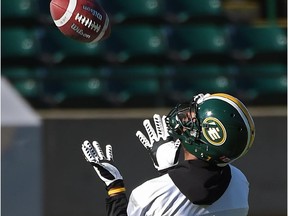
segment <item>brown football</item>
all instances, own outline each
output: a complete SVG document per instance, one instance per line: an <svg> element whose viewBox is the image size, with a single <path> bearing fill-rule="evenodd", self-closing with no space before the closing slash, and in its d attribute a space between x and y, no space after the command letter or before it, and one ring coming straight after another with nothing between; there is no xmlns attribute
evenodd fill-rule
<svg viewBox="0 0 288 216"><path fill-rule="evenodd" d="M97 42L108 37L110 34L111 28L108 15L105 11L101 6L96 0L52 0L50 3L50 12L55 24L63 34L78 41L90 43L91 42Z"/></svg>

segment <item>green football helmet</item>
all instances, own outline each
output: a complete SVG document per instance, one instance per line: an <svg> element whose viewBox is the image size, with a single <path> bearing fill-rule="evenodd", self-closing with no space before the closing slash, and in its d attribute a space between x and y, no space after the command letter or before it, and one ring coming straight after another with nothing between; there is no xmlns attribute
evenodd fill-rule
<svg viewBox="0 0 288 216"><path fill-rule="evenodd" d="M167 115L166 120L169 134L176 139L180 140L186 150L198 158L217 165L222 166L232 162L246 154L251 147L253 143L255 135L255 128L253 120L247 109L240 100L230 95L222 93L215 94L200 94L194 97L191 102L187 103L179 104Z"/></svg>

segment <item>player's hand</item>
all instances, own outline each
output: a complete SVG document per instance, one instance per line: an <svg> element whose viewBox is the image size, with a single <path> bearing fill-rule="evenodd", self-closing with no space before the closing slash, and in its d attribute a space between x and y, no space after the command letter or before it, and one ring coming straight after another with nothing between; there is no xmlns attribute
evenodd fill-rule
<svg viewBox="0 0 288 216"><path fill-rule="evenodd" d="M180 140L174 141L171 136L168 135L167 126L165 120L166 116L162 116L162 117L158 114L154 114L153 118L156 130L156 133L152 126L149 119L145 119L143 122L144 128L145 128L149 138L146 137L141 131L137 131L136 134L140 141L148 151L156 169L160 172L162 172L178 164L180 145Z"/></svg>
<svg viewBox="0 0 288 216"><path fill-rule="evenodd" d="M102 181L106 184L107 188L114 182L117 180L123 180L123 178L120 173L118 169L114 166L113 161L112 145L106 145L106 157L104 154L98 142L93 140L92 144L88 141L86 139L82 145L82 150L84 154L86 160L91 164Z"/></svg>

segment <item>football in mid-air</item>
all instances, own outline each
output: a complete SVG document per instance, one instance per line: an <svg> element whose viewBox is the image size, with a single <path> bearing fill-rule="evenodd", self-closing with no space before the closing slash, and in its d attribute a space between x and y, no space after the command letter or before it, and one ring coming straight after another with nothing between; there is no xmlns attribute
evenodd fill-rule
<svg viewBox="0 0 288 216"><path fill-rule="evenodd" d="M97 42L108 37L110 34L111 27L109 22L109 18L106 12L96 0L51 0L50 5L50 12L52 17L55 24L63 34L78 41L90 43L91 42Z"/></svg>

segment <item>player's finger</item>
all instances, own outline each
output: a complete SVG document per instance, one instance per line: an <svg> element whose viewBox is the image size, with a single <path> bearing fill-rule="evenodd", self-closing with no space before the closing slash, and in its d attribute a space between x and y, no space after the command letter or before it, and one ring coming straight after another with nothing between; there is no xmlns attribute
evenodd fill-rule
<svg viewBox="0 0 288 216"><path fill-rule="evenodd" d="M97 161L98 159L95 151L93 147L90 143L90 142L86 140L82 145L82 151L87 161L91 162L93 161Z"/></svg>
<svg viewBox="0 0 288 216"><path fill-rule="evenodd" d="M157 134L157 138L159 138L155 141L159 141L161 137L162 138L164 139L164 130L162 122L162 120L159 114L154 114L153 117L154 121Z"/></svg>
<svg viewBox="0 0 288 216"><path fill-rule="evenodd" d="M87 146L87 143L84 142L82 145L82 148L81 148L86 160L89 161L91 156L90 153L90 152Z"/></svg>
<svg viewBox="0 0 288 216"><path fill-rule="evenodd" d="M152 148L152 143L151 145L149 141L144 134L140 131L138 131L137 130L136 135L140 141L144 146L146 148Z"/></svg>
<svg viewBox="0 0 288 216"><path fill-rule="evenodd" d="M109 143L107 146L106 144L106 156L107 160L112 161L113 161L113 156L112 147Z"/></svg>
<svg viewBox="0 0 288 216"><path fill-rule="evenodd" d="M168 132L168 128L166 122L166 115L163 115L162 118L163 132L163 139L166 140L169 135Z"/></svg>
<svg viewBox="0 0 288 216"><path fill-rule="evenodd" d="M99 159L101 160L105 159L103 158L105 157L103 152L98 142L97 141L93 141L92 144L96 151L96 153Z"/></svg>
<svg viewBox="0 0 288 216"><path fill-rule="evenodd" d="M146 130L150 140L150 144L153 145L154 141L158 141L158 139L154 129L153 128L149 120L147 119L143 121L143 126L144 126Z"/></svg>
<svg viewBox="0 0 288 216"><path fill-rule="evenodd" d="M88 148L89 144L90 144L88 140L85 140L82 144L82 149L83 153L85 149L86 150Z"/></svg>

